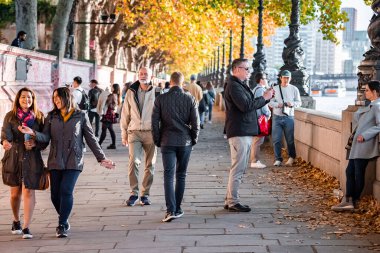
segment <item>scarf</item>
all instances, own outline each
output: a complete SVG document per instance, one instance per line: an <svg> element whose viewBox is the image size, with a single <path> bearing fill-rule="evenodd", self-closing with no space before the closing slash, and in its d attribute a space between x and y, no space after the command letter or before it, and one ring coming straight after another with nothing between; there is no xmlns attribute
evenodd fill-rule
<svg viewBox="0 0 380 253"><path fill-rule="evenodd" d="M74 109L71 109L65 116L62 112L61 115L63 117L63 121L66 122L67 122L74 112Z"/></svg>
<svg viewBox="0 0 380 253"><path fill-rule="evenodd" d="M35 117L34 113L30 110L26 112L25 112L20 108L18 108L17 111L17 117L20 123L20 125L25 125L32 129L33 126L35 121Z"/></svg>

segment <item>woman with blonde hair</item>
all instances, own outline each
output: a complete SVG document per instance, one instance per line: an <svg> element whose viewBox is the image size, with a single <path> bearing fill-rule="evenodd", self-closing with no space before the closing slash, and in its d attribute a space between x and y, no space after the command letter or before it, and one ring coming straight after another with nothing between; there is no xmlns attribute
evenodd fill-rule
<svg viewBox="0 0 380 253"><path fill-rule="evenodd" d="M1 134L1 143L5 151L2 161L2 176L4 184L10 186L10 190L11 196L10 201L14 219L11 230L12 234L22 234L22 238L27 239L34 238L29 229L36 201L35 196L35 190L39 188L40 179L43 174L44 163L41 154L42 146L33 138L24 134L17 130L19 126L26 126L36 131L40 131L43 129L44 117L43 113L38 110L35 93L31 89L24 87L17 92L14 102L12 110L6 114L3 123ZM24 217L23 226L21 226L20 217L20 208L22 195L24 199Z"/></svg>

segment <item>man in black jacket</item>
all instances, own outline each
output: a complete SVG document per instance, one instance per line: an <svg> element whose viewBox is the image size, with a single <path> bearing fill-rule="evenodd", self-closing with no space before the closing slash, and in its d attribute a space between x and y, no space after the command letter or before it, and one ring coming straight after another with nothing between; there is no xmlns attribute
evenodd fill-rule
<svg viewBox="0 0 380 253"><path fill-rule="evenodd" d="M98 87L98 83L97 80L94 79L90 81L90 89L88 94L90 103L90 108L88 112L89 119L91 124L92 125L94 118L95 120L95 136L98 137L99 135L100 116L97 112L97 108L99 97L99 96L103 90L102 89Z"/></svg>
<svg viewBox="0 0 380 253"><path fill-rule="evenodd" d="M183 198L185 187L185 181L187 168L192 148L197 142L199 133L200 123L196 99L190 93L184 92L182 85L184 78L181 72L175 72L171 75L170 82L170 90L166 93L159 96L155 100L152 117L152 125L154 142L157 147L161 147L162 158L164 170L164 183L165 197L167 210L163 222L169 222L174 219L181 217L184 213L181 208L181 203ZM174 175L176 178L176 183L174 191Z"/></svg>
<svg viewBox="0 0 380 253"><path fill-rule="evenodd" d="M248 206L240 204L238 193L242 177L248 165L248 160L252 141L252 137L259 134L258 120L256 110L267 104L272 97L273 93L273 89L269 89L260 97L256 98L245 81L250 77L248 59L235 59L232 63L232 74L225 88L226 119L226 123L225 127L231 153L231 167L229 177L225 202L225 209L237 212L248 212L252 209Z"/></svg>

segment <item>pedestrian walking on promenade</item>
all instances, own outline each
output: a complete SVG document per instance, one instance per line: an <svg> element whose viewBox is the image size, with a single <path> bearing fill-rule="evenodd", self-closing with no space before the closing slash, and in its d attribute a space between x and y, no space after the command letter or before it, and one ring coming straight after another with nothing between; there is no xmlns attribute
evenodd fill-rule
<svg viewBox="0 0 380 253"><path fill-rule="evenodd" d="M17 130L19 125L25 125L36 131L41 131L43 128L44 117L38 108L35 93L31 89L24 87L17 92L12 109L5 116L3 123L1 134L1 143L5 151L2 161L2 176L4 184L10 186L10 201L14 219L11 230L12 234L22 235L22 238L27 239L33 238L30 228L32 217L36 202L35 195L35 190L39 188L40 179L43 174L44 164L41 154L42 146L33 139ZM20 208L22 195L24 199L24 221L22 227L20 220Z"/></svg>
<svg viewBox="0 0 380 253"><path fill-rule="evenodd" d="M162 158L164 170L164 186L166 206L166 213L163 222L169 222L175 218L181 217L184 213L181 208L185 187L186 172L192 148L197 142L199 133L199 118L197 104L195 98L189 93L184 91L182 87L184 78L181 72L175 72L171 75L170 82L170 89L167 93L163 94L156 99L154 106L152 118L153 139L156 146L161 148ZM174 176L177 180L174 188Z"/></svg>
<svg viewBox="0 0 380 253"><path fill-rule="evenodd" d="M197 84L201 89L202 91L202 98L199 102L198 104L198 108L200 120L200 128L202 129L204 128L205 118L207 115L209 108L208 109L209 101L209 97L208 92L204 86L202 85L200 81L198 81Z"/></svg>
<svg viewBox="0 0 380 253"><path fill-rule="evenodd" d="M155 99L160 93L159 88L153 87L151 80L151 71L144 67L140 69L138 74L139 80L132 84L128 90L125 98L121 114L120 123L122 140L122 144L129 147L129 169L130 196L127 202L127 206L134 206L139 198L139 169L141 164L143 150L145 154L145 166L141 192L140 205L150 205L151 202L149 198L151 186L153 182L154 168L156 161L157 149L153 142L152 129L152 113Z"/></svg>
<svg viewBox="0 0 380 253"><path fill-rule="evenodd" d="M274 87L275 95L270 102L269 106L273 108L272 127L272 138L274 150L275 158L274 166L281 166L283 159L281 154L283 135L284 134L287 145L289 158L285 165L288 166L292 166L296 157L296 153L294 139L294 109L301 106L301 100L299 91L297 87L290 84L291 78L291 72L287 70L281 71L281 84Z"/></svg>
<svg viewBox="0 0 380 253"><path fill-rule="evenodd" d="M365 184L365 171L369 161L374 158L379 156L380 152L379 147L380 119L380 81L369 81L367 85L365 85L365 98L372 102L366 107L360 108L355 113L353 119L353 124L354 130L346 147L349 161L346 170L346 191L345 196L340 204L333 206L331 210L338 211L350 211L356 208Z"/></svg>
<svg viewBox="0 0 380 253"><path fill-rule="evenodd" d="M206 87L206 89L208 93L208 123L211 124L212 124L212 111L216 96L216 93L214 88L211 82L207 82Z"/></svg>
<svg viewBox="0 0 380 253"><path fill-rule="evenodd" d="M260 148L261 146L264 142L265 136L254 136L252 140L252 144L250 156L250 162L251 160L250 166L253 168L264 168L267 166L259 161L260 152ZM262 96L267 88L267 77L265 73L260 72L256 74L255 79L257 86L253 89L253 93L255 98ZM256 111L258 119L261 115L265 115L265 116L269 121L271 114L271 112L267 104Z"/></svg>
<svg viewBox="0 0 380 253"><path fill-rule="evenodd" d="M43 131L37 131L27 127L19 127L19 130L25 134L29 134L39 142L48 144L50 141L50 152L48 158L48 168L50 172L51 200L59 216L58 226L56 229L56 236L59 238L67 237L67 233L70 229L70 225L68 221L73 205L73 192L77 180L84 167L83 138L84 137L89 147L99 163L107 168L114 168L114 163L106 158L104 153L98 143L88 119L87 113L77 108L77 104L73 100L72 96L69 89L65 87L61 87L54 90L52 101L53 99L54 108L48 115L45 120Z"/></svg>
<svg viewBox="0 0 380 253"><path fill-rule="evenodd" d="M100 95L103 91L102 89L98 87L98 81L94 79L90 81L90 88L88 95L90 104L90 108L88 112L90 123L92 126L94 119L95 121L95 130L94 132L96 137L99 137L100 117L100 116L97 111L97 107Z"/></svg>
<svg viewBox="0 0 380 253"><path fill-rule="evenodd" d="M89 110L90 106L90 101L88 96L82 86L82 78L78 76L73 79L72 89L73 87L72 93L74 100L77 104L79 109L80 109L86 112Z"/></svg>
<svg viewBox="0 0 380 253"><path fill-rule="evenodd" d="M259 134L258 121L256 111L268 103L273 94L273 89L266 90L261 97L255 98L252 92L246 82L250 76L248 59L236 59L231 63L232 74L225 88L226 118L226 122L225 129L230 147L231 159L231 165L228 182L224 208L234 212L248 212L252 209L249 206L241 204L239 197L239 188L242 177L248 165L249 154L252 142L252 137Z"/></svg>
<svg viewBox="0 0 380 253"><path fill-rule="evenodd" d="M196 84L196 77L193 73L190 78L190 83L186 86L186 90L190 92L190 93L196 100L198 104L200 104L199 103L203 97L202 87L201 89L200 85Z"/></svg>
<svg viewBox="0 0 380 253"><path fill-rule="evenodd" d="M107 108L106 112L102 117L102 130L99 142L101 146L106 136L107 129L109 130L111 137L112 143L106 148L109 149L116 149L116 136L113 128L113 124L117 123L117 118L118 120L121 106L121 99L120 88L119 84L116 83L112 85L112 93L108 96L105 105L106 109Z"/></svg>

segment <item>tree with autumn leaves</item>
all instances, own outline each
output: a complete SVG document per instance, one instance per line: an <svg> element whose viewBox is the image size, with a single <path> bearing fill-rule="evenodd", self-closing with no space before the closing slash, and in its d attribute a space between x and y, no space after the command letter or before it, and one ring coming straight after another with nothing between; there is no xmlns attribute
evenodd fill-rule
<svg viewBox="0 0 380 253"><path fill-rule="evenodd" d="M203 67L209 63L215 49L228 39L230 28L234 35L234 45L233 58L238 57L239 51L241 28L241 18L244 14L246 22L245 33L245 55L248 59L254 54L254 48L250 40L257 32L257 13L258 1L248 0L91 0L60 0L53 21L54 33L52 45L52 49L62 51L66 46L68 20L92 22L98 22L101 14L117 13L117 18L114 25L76 25L76 54L78 59L95 60L98 64L114 66L119 62L123 63L122 67L132 70L136 70L142 65L147 65L158 70L180 70L187 74L201 71ZM337 30L343 29L343 24L347 19L346 15L340 11L341 0L299 0L301 7L301 23L305 24L316 19L320 22L320 29L326 39L337 42L334 35ZM274 33L277 27L289 24L292 0L264 0L264 39ZM19 5L30 1L15 0ZM89 46L90 41L96 45L92 50ZM371 4L372 0L363 0L367 4ZM17 20L24 17L16 17Z"/></svg>

